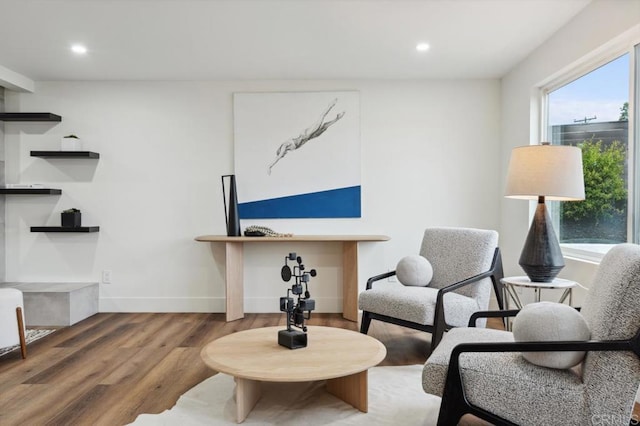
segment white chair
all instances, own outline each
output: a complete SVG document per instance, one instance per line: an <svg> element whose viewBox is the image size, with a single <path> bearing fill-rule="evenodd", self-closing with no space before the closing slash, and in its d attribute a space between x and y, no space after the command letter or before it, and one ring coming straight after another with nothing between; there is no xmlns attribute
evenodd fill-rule
<svg viewBox="0 0 640 426"><path fill-rule="evenodd" d="M640 381L640 261L640 246L633 244L620 244L611 249L602 260L580 313L590 328L591 341L584 341L574 338L543 341L518 341L512 332L489 329L457 328L448 333L426 362L423 371L423 388L427 393L443 396L437 425L455 425L464 414L470 413L496 425L526 424L531 425L625 425L638 423L629 421ZM568 352L587 351L578 368L552 368L527 361L521 354L535 351L553 359ZM478 313L473 317L511 316L518 311L504 311L495 313ZM550 336L558 336L558 329L544 328ZM540 327L540 322L529 323L530 328ZM567 321L555 321L566 326Z"/></svg>
<svg viewBox="0 0 640 426"><path fill-rule="evenodd" d="M385 282L385 278L396 275L396 271L387 272L370 278L367 283L366 290L359 295L359 308L363 310L361 333L367 334L370 323L372 319L432 333L431 350L435 349L442 338L444 332L453 327L466 326L474 312L488 309L492 284L495 291L499 307L502 308L502 293L499 280L502 276L502 266L498 242L498 232L491 230L466 228L430 227L425 230L421 247L420 254L430 262L433 268L433 277L428 287L409 287L396 282Z"/></svg>
<svg viewBox="0 0 640 426"><path fill-rule="evenodd" d="M0 348L12 346L20 343L22 359L26 358L26 347L25 332L23 308L24 308L22 292L14 288L0 288Z"/></svg>

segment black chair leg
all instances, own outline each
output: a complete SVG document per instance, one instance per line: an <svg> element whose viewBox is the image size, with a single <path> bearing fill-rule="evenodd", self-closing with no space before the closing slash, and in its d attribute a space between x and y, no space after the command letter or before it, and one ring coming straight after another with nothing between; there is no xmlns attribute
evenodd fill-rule
<svg viewBox="0 0 640 426"><path fill-rule="evenodd" d="M434 353L433 352L442 339L444 334L444 330L440 327L439 328L435 328L431 334L431 338L430 353Z"/></svg>
<svg viewBox="0 0 640 426"><path fill-rule="evenodd" d="M462 407L451 404L449 400L443 396L437 422L437 426L445 426L458 425L458 424L464 413L463 411L458 411L464 407Z"/></svg>
<svg viewBox="0 0 640 426"><path fill-rule="evenodd" d="M371 321L371 315L368 311L363 311L362 320L361 322L360 333L365 334L367 334Z"/></svg>

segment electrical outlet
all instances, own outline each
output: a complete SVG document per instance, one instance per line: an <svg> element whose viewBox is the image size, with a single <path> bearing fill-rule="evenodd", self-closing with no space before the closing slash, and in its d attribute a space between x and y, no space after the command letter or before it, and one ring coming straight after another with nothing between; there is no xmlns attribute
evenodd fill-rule
<svg viewBox="0 0 640 426"><path fill-rule="evenodd" d="M106 284L110 284L111 283L112 275L112 271L110 270L103 270L102 273L102 282Z"/></svg>

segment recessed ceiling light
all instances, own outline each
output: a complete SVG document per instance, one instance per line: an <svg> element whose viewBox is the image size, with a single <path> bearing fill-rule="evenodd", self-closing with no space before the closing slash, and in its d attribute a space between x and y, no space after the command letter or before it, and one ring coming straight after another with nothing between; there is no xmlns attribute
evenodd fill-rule
<svg viewBox="0 0 640 426"><path fill-rule="evenodd" d="M425 43L418 43L416 46L416 50L420 52L424 52L428 50L429 50L430 47L429 44Z"/></svg>
<svg viewBox="0 0 640 426"><path fill-rule="evenodd" d="M73 51L75 54L82 55L87 53L87 49L84 45L76 44L75 44L71 46L72 53Z"/></svg>

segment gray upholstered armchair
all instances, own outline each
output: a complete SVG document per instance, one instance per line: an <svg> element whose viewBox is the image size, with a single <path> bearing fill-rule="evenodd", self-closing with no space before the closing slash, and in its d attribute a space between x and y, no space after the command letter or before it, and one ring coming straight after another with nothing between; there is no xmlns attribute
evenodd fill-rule
<svg viewBox="0 0 640 426"><path fill-rule="evenodd" d="M380 281L396 274L396 270L372 277L368 280L366 290L359 295L359 308L363 310L361 333L367 334L372 318L378 320L432 333L431 344L432 350L437 346L444 332L453 327L466 326L473 312L486 310L489 305L492 283L497 296L499 306L502 310L502 296L500 280L502 276L502 267L498 243L498 232L491 230L460 228L432 227L425 230L421 248L419 253L431 263L433 270L433 278L427 287L406 286L397 282Z"/></svg>
<svg viewBox="0 0 640 426"><path fill-rule="evenodd" d="M532 425L583 425L588 424L629 425L636 393L640 384L640 245L623 244L613 247L602 260L581 312L590 330L591 341L535 342L514 342L513 333L497 330L469 328L458 328L448 333L427 361L423 370L423 388L428 393L442 396L438 425L455 425L463 414L470 413L499 425L523 424ZM524 359L522 352L534 352L552 356L571 351L587 351L577 368L567 369L548 368L531 363Z"/></svg>

